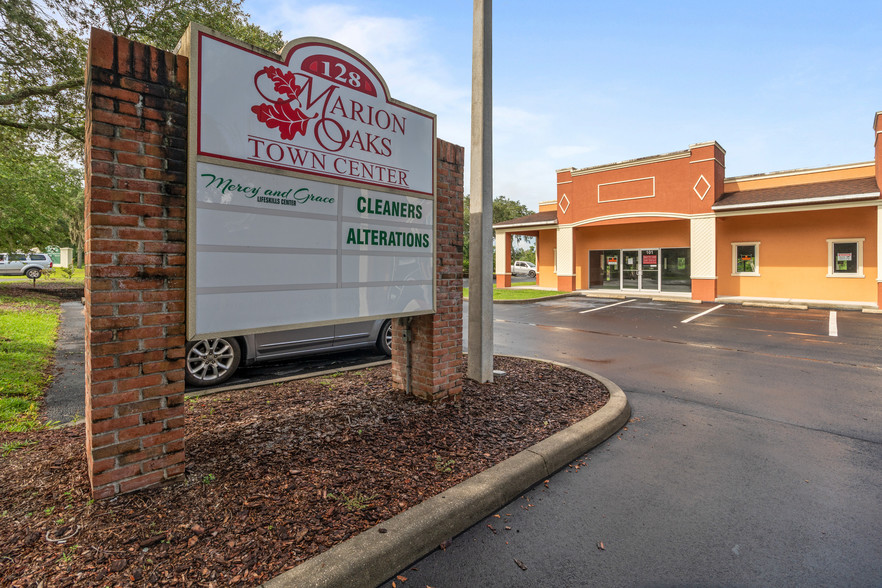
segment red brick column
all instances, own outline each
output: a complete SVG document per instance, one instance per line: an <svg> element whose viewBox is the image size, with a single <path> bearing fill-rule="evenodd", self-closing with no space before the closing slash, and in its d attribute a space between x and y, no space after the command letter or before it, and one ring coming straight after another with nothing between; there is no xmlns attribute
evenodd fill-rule
<svg viewBox="0 0 882 588"><path fill-rule="evenodd" d="M86 77L86 311L86 446L93 497L104 498L172 480L184 473L184 361L186 205L186 112L188 64L187 59L95 29L91 33Z"/></svg>
<svg viewBox="0 0 882 588"><path fill-rule="evenodd" d="M463 374L462 355L463 304L462 291L463 270L462 257L463 235L463 184L464 148L439 140L437 142L437 167L436 270L437 310L435 314L395 320L393 329L392 360L393 379L398 389L406 389L407 369L407 343L402 335L409 319L411 332L411 392L419 398L430 401L454 400L461 395Z"/></svg>

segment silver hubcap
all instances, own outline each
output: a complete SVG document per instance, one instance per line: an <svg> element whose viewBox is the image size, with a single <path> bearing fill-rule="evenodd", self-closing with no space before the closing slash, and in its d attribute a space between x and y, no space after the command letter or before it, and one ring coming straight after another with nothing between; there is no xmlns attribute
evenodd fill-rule
<svg viewBox="0 0 882 588"><path fill-rule="evenodd" d="M231 369L234 356L234 350L227 340L223 339L200 340L191 348L187 356L187 370L195 377L202 381L213 381L223 376Z"/></svg>

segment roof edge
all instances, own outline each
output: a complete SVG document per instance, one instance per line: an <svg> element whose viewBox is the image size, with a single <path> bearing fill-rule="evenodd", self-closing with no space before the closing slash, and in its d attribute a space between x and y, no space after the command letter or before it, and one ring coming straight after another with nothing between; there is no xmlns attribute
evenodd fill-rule
<svg viewBox="0 0 882 588"><path fill-rule="evenodd" d="M533 227L554 226L558 225L558 221L547 221L519 224L501 225L503 224L496 225L492 225L492 228L497 229L520 229Z"/></svg>
<svg viewBox="0 0 882 588"><path fill-rule="evenodd" d="M724 183L735 182L741 182L782 177L804 175L815 173L853 169L874 166L874 161L828 166L816 168L805 168L746 175L729 177L724 178Z"/></svg>
<svg viewBox="0 0 882 588"><path fill-rule="evenodd" d="M569 171L573 176L580 175L585 175L604 171L660 162L689 157L692 152L688 149L685 150L622 161L583 168L566 168L558 170L558 173Z"/></svg>
<svg viewBox="0 0 882 588"><path fill-rule="evenodd" d="M718 148L725 155L726 151L719 142L715 141L709 141L698 143L692 144L689 146L690 150L694 148L710 146L714 146Z"/></svg>
<svg viewBox="0 0 882 588"><path fill-rule="evenodd" d="M879 192L871 193L813 197L787 200L777 200L773 201L735 204L728 205L722 204L712 206L712 210L717 211L740 210L798 205L832 203L846 201L851 201L872 200L881 197Z"/></svg>

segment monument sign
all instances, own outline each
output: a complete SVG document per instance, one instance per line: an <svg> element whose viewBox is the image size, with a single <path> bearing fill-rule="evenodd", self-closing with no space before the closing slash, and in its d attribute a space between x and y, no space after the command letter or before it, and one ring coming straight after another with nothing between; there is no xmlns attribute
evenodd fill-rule
<svg viewBox="0 0 882 588"><path fill-rule="evenodd" d="M187 336L191 339L435 312L435 251L436 119L432 114L392 99L380 74L360 55L328 39L304 38L288 43L278 56L193 24L183 39L180 52L190 56L187 314Z"/></svg>

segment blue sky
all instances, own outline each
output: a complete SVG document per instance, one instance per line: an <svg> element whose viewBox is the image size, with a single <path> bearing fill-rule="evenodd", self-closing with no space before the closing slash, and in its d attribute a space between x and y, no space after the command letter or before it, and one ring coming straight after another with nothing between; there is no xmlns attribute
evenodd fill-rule
<svg viewBox="0 0 882 588"><path fill-rule="evenodd" d="M726 149L727 177L873 160L873 116L882 109L882 1L647 1L615 2L590 0L541 2L514 0L493 3L494 194L516 199L536 211L538 202L555 198L555 170L568 167L579 168L685 149L691 144L716 140ZM245 8L263 28L281 30L288 41L301 36L325 36L348 46L366 57L384 77L393 97L438 114L438 137L468 147L470 139L472 1L420 2L377 0L327 2L245 0Z"/></svg>

